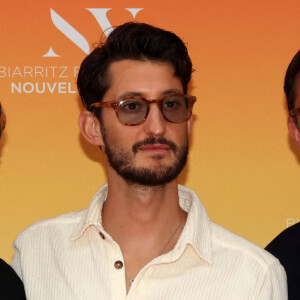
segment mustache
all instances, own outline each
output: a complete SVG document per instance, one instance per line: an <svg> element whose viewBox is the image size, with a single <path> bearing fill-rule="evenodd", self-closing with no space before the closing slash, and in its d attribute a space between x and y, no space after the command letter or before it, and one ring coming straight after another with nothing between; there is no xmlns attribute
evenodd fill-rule
<svg viewBox="0 0 300 300"><path fill-rule="evenodd" d="M150 136L142 141L136 142L132 147L132 152L136 154L138 150L138 148L144 145L163 144L168 145L172 151L176 154L178 148L175 143L166 139L163 137L156 138L152 136Z"/></svg>

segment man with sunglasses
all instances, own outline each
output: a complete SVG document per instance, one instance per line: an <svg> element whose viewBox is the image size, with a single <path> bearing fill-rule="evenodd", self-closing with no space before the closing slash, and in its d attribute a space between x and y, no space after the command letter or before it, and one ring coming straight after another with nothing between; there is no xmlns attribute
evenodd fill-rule
<svg viewBox="0 0 300 300"><path fill-rule="evenodd" d="M278 258L286 271L288 282L288 293L289 299L297 300L300 299L300 223L298 223L285 230L274 239L266 248L266 249ZM300 125L299 127L300 118L300 49L290 63L285 76L284 89L286 95L289 112L290 115L288 119L288 129L291 136L296 143L297 147L300 148Z"/></svg>
<svg viewBox="0 0 300 300"><path fill-rule="evenodd" d="M26 299L25 297L25 293L22 281L20 279L12 268L12 267L7 264L6 262L1 259L0 260L0 299L11 300ZM3 130L4 130L6 123L6 118L0 102L0 138L1 138Z"/></svg>
<svg viewBox="0 0 300 300"><path fill-rule="evenodd" d="M192 108L197 99L187 93L192 71L192 65L185 44L173 33L143 23L127 23L114 29L106 41L85 58L81 65L78 77L78 89L86 110L81 113L79 119L80 130L88 142L101 148L107 159L107 173L108 183L101 187L86 210L69 214L33 225L19 236L15 243L16 253L12 265L23 278L30 299L162 299L286 299L286 280L284 270L275 258L262 249L211 222L201 202L193 191L177 184L177 177L186 164L188 153L188 144L192 126Z"/></svg>

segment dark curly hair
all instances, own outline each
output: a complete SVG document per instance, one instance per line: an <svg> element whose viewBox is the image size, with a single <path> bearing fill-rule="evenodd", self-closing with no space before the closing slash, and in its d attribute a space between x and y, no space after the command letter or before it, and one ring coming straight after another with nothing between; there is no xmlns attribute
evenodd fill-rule
<svg viewBox="0 0 300 300"><path fill-rule="evenodd" d="M192 70L192 63L186 47L181 39L173 33L144 23L137 23L129 22L115 28L104 43L95 48L83 61L78 74L77 85L80 96L84 106L89 110L92 103L101 101L105 93L110 88L110 83L108 77L108 72L110 65L114 62L127 59L142 61L158 61L170 63L174 68L175 74L181 81L184 93L187 93L187 87L191 77Z"/></svg>
<svg viewBox="0 0 300 300"><path fill-rule="evenodd" d="M2 108L1 103L0 104L0 138L2 134L2 132L4 129L6 124L6 120L4 112Z"/></svg>
<svg viewBox="0 0 300 300"><path fill-rule="evenodd" d="M284 84L284 90L286 95L288 107L289 111L290 110L294 108L295 98L296 94L295 96L296 82L297 76L300 70L300 49L293 58L288 67L286 72Z"/></svg>

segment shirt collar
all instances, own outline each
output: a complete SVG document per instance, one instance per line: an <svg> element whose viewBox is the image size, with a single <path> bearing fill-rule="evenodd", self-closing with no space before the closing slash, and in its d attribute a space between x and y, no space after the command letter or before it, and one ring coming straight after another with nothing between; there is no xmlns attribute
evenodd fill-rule
<svg viewBox="0 0 300 300"><path fill-rule="evenodd" d="M179 195L179 203L181 208L188 213L188 217L183 231L176 246L180 252L181 246L191 245L199 256L202 259L211 264L212 262L212 243L211 226L209 218L205 209L202 203L194 191L186 187L179 185L178 193Z"/></svg>
<svg viewBox="0 0 300 300"><path fill-rule="evenodd" d="M102 220L102 212L103 206L107 196L107 192L108 184L105 184L97 191L92 200L88 208L84 210L84 212L82 218L76 227L72 235L71 236L71 241L74 241L78 239L83 235L87 228L91 226L95 226L99 231L103 231Z"/></svg>
<svg viewBox="0 0 300 300"><path fill-rule="evenodd" d="M212 262L211 233L210 221L203 205L195 193L190 189L181 185L178 186L179 203L181 208L188 213L188 217L182 233L174 249L176 253L182 253L184 249L187 245L191 245L193 247L200 258L211 264ZM102 208L107 196L107 191L108 185L104 184L95 194L88 208L84 210L82 218L75 229L71 237L71 241L74 241L80 238L85 232L88 227L95 226L100 231L104 231L102 224Z"/></svg>

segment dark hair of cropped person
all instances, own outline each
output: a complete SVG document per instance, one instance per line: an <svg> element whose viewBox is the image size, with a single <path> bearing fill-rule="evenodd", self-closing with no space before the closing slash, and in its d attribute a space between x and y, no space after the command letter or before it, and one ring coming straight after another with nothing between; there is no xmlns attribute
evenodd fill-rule
<svg viewBox="0 0 300 300"><path fill-rule="evenodd" d="M6 119L5 114L2 108L1 103L0 104L0 138L2 134L3 129L4 130L6 123Z"/></svg>
<svg viewBox="0 0 300 300"><path fill-rule="evenodd" d="M300 68L300 49L293 58L288 67L286 72L284 84L284 89L286 96L288 105L288 109L290 110L294 108L295 98L296 85L297 75L299 74Z"/></svg>
<svg viewBox="0 0 300 300"><path fill-rule="evenodd" d="M101 44L96 48L83 60L78 74L77 85L80 96L84 106L89 110L94 112L99 119L101 110L93 111L90 106L93 103L102 101L105 92L109 89L110 84L108 71L111 63L126 59L141 61L151 61L166 62L171 64L175 70L174 75L180 79L182 84L184 93L187 93L187 87L191 77L192 70L192 63L186 47L180 38L173 33L144 23L139 23L129 22L115 28L108 37L105 43Z"/></svg>

